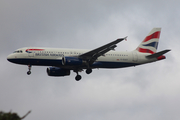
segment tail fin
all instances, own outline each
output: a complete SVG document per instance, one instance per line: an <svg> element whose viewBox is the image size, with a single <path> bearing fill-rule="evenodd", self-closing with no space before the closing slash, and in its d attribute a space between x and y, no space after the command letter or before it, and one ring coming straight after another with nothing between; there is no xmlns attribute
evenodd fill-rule
<svg viewBox="0 0 180 120"><path fill-rule="evenodd" d="M142 42L136 49L136 51L143 53L149 53L153 54L156 53L157 49L160 36L161 28L153 28L151 31Z"/></svg>

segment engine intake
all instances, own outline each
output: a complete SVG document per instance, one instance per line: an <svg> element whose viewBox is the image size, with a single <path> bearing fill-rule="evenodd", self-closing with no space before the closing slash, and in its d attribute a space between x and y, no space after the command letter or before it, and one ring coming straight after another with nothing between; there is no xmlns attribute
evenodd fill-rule
<svg viewBox="0 0 180 120"><path fill-rule="evenodd" d="M47 68L47 74L50 76L66 76L70 75L70 70L66 69L64 69L57 67L51 67Z"/></svg>
<svg viewBox="0 0 180 120"><path fill-rule="evenodd" d="M63 57L62 60L62 65L71 65L69 66L74 65L78 65L76 66L80 65L84 65L85 63L86 62L81 59L76 57Z"/></svg>

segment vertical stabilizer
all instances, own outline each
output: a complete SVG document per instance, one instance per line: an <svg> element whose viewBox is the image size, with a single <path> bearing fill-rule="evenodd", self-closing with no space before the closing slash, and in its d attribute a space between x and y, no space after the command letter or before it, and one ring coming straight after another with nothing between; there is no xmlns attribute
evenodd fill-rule
<svg viewBox="0 0 180 120"><path fill-rule="evenodd" d="M150 33L146 37L136 49L136 51L143 53L149 53L153 54L156 53L158 46L158 44L160 36L161 28L153 28Z"/></svg>

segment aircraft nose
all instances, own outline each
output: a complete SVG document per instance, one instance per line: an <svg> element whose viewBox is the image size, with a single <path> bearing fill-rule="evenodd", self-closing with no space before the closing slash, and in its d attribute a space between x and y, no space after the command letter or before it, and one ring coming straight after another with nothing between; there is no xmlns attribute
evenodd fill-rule
<svg viewBox="0 0 180 120"><path fill-rule="evenodd" d="M7 59L10 63L12 59L13 58L11 54L7 56Z"/></svg>

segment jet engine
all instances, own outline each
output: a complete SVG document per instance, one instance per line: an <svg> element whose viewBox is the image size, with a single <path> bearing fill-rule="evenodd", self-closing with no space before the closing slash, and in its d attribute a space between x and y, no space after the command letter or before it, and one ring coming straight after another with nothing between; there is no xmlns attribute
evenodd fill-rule
<svg viewBox="0 0 180 120"><path fill-rule="evenodd" d="M47 68L47 74L50 76L66 76L70 75L70 70L68 69L64 69L57 67L51 67Z"/></svg>
<svg viewBox="0 0 180 120"><path fill-rule="evenodd" d="M80 65L84 65L85 63L86 62L81 59L76 57L63 57L62 60L62 65L71 65L69 66L74 65L78 65L76 66Z"/></svg>

